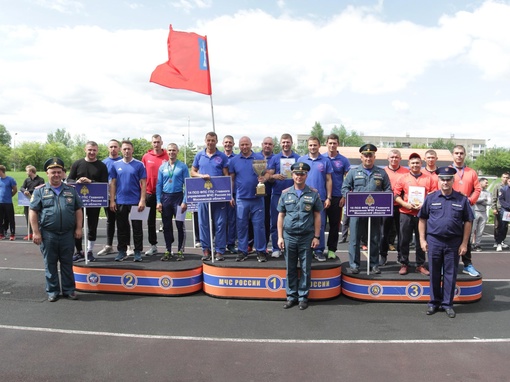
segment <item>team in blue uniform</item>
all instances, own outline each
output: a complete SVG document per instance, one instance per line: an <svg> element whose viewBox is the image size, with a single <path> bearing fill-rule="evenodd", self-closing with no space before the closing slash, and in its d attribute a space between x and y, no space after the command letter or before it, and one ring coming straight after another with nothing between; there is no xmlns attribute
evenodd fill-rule
<svg viewBox="0 0 510 382"><path fill-rule="evenodd" d="M227 243L226 248L229 252L233 254L237 254L236 245L237 232L236 227L236 207L228 203L226 209L227 207ZM226 135L223 139L223 146L224 152L228 159L228 165L231 159L237 155L233 151L235 143L234 138L230 135ZM234 188L232 197L235 201L235 190Z"/></svg>
<svg viewBox="0 0 510 382"><path fill-rule="evenodd" d="M251 149L252 145L250 138L246 137L242 137L239 141L240 153L230 160L229 167L229 174L231 175L236 197L234 202L236 206L238 247L239 253L236 259L238 261L244 261L248 256L248 243L249 239L248 230L248 223L251 222L253 226L254 240L254 247L257 253L257 258L259 262L264 262L267 260L266 255L266 246L264 216L264 198L256 195L257 184L264 181L264 177L258 177L253 168L254 160L261 157L255 154Z"/></svg>
<svg viewBox="0 0 510 382"><path fill-rule="evenodd" d="M307 163L310 167L310 170L307 176L306 184L311 187L317 190L322 201L325 209L330 208L332 197L332 182L331 175L333 171L330 160L319 154L320 142L317 137L310 137L308 140L308 155L301 156L298 161ZM325 245L325 233L326 215L325 210L321 211L321 220L322 226L320 236L320 244L315 248L314 253L316 259L321 262L326 261L326 257L324 255Z"/></svg>
<svg viewBox="0 0 510 382"><path fill-rule="evenodd" d="M272 257L277 258L281 255L278 245L278 235L277 228L278 212L277 208L279 200L283 191L293 185L291 173L291 166L299 160L300 156L292 151L293 140L290 134L284 133L280 139L281 152L273 156L268 162L266 176L268 183L272 183L270 206L270 234L272 245Z"/></svg>
<svg viewBox="0 0 510 382"><path fill-rule="evenodd" d="M453 303L459 260L467 251L472 224L474 217L468 198L453 189L453 177L457 171L451 167L441 167L437 171L440 190L430 194L426 198L418 215L419 219L419 228L421 248L428 253L430 276L430 299L428 304L427 315L433 314L440 310L444 310L451 319L456 315L453 309Z"/></svg>
<svg viewBox="0 0 510 382"><path fill-rule="evenodd" d="M218 141L216 132L208 132L205 138L206 148L196 154L192 165L191 174L194 177L199 177L206 181L215 176L228 176L228 159L226 155L218 150L216 146ZM227 206L227 202L215 202L211 204L211 214L215 231L214 239L215 247L215 260L220 261L224 260L223 256L225 252L226 246ZM211 260L212 240L210 236L209 211L208 203L199 203L198 212L200 228L200 238L203 254L202 261Z"/></svg>
<svg viewBox="0 0 510 382"><path fill-rule="evenodd" d="M29 217L33 232L33 242L39 246L44 259L46 282L46 290L50 303L58 300L61 291L64 297L76 299L75 284L72 259L75 239L82 239L82 225L83 213L81 209L83 205L75 189L62 182L64 163L60 158L51 158L43 165L49 180L45 185L35 189L31 199ZM59 281L58 262L60 266L61 286Z"/></svg>
<svg viewBox="0 0 510 382"><path fill-rule="evenodd" d="M310 170L310 166L306 163L301 162L291 165L294 186L283 192L278 205L278 245L281 251L284 251L287 272L286 277L286 287L287 301L282 308L287 309L299 303L299 308L304 311L308 306L308 298L311 280L311 266L313 250L320 245L321 213L323 209L323 204L318 193L312 190L306 183L306 177ZM298 260L301 266L301 274L298 280Z"/></svg>
<svg viewBox="0 0 510 382"><path fill-rule="evenodd" d="M338 246L340 222L341 219L342 209L345 203L345 199L342 195L341 191L345 175L346 175L350 168L350 161L338 151L339 141L338 135L334 134L330 134L327 139L327 145L328 151L321 155L330 161L333 172L331 173L332 183L332 197L330 207L325 210L325 214L328 220L329 226L329 232L327 244L328 250L328 258L335 259Z"/></svg>

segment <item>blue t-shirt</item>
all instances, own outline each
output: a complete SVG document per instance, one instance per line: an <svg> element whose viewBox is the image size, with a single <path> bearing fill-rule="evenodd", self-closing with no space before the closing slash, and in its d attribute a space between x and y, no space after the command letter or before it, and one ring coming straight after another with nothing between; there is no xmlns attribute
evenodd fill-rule
<svg viewBox="0 0 510 382"><path fill-rule="evenodd" d="M12 189L17 186L15 179L9 176L4 177L6 178L0 178L0 203L12 204Z"/></svg>
<svg viewBox="0 0 510 382"><path fill-rule="evenodd" d="M236 197L242 199L252 199L256 198L256 189L258 182L258 178L253 169L253 162L257 155L252 152L249 156L245 158L241 153L230 160L229 169L229 174L235 174L234 194L236 194Z"/></svg>
<svg viewBox="0 0 510 382"><path fill-rule="evenodd" d="M300 157L297 153L292 152L290 156L286 156L281 152L272 157L268 162L267 167L268 170L274 170L274 174L281 174L281 159L290 158L294 159L294 163L297 162ZM272 192L273 195L281 195L282 191L292 186L293 186L293 181L292 177L284 180L277 180L273 183Z"/></svg>
<svg viewBox="0 0 510 382"><path fill-rule="evenodd" d="M118 161L123 159L122 156L118 156L118 157L114 159L114 158L109 157L105 158L102 162L107 166L108 172L110 172L110 170L114 163L115 163ZM109 182L111 179L109 175L109 177Z"/></svg>
<svg viewBox="0 0 510 382"><path fill-rule="evenodd" d="M338 153L334 158L329 157L328 153L326 153L321 155L331 162L333 171L332 176L332 197L341 197L342 195L341 189L343 184L344 176L350 169L350 163L348 159L344 156Z"/></svg>
<svg viewBox="0 0 510 382"><path fill-rule="evenodd" d="M114 163L109 172L109 179L116 179L116 203L124 205L138 205L141 195L140 180L147 178L145 167L142 162L136 159L132 159L128 164L123 159Z"/></svg>
<svg viewBox="0 0 510 382"><path fill-rule="evenodd" d="M306 185L307 185L318 190L321 200L325 201L327 197L326 184L326 174L331 174L333 171L330 161L320 155L315 159L310 158L308 155L306 155L299 158L298 162L304 162L310 165L311 170L308 173L306 181Z"/></svg>
<svg viewBox="0 0 510 382"><path fill-rule="evenodd" d="M199 174L207 174L211 176L224 176L223 172L223 168L227 168L229 160L226 155L218 150L210 157L206 153L205 149L196 154L193 163L193 167L198 169Z"/></svg>

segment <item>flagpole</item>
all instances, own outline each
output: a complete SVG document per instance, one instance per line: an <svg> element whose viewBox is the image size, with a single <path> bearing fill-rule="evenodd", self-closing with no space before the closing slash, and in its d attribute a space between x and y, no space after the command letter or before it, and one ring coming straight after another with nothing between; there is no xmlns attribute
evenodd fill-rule
<svg viewBox="0 0 510 382"><path fill-rule="evenodd" d="M214 109L212 95L211 77L210 70L210 63L208 53L208 43L207 36L204 36L204 38L206 46L205 54L206 54L207 65L208 71L207 69L208 75L210 94L210 102L211 106L212 122L213 132L215 132L215 128Z"/></svg>

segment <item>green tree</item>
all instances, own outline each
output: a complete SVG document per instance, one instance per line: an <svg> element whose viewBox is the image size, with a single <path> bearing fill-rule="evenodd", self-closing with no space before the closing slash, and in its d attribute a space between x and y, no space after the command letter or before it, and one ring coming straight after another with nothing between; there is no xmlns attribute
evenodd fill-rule
<svg viewBox="0 0 510 382"><path fill-rule="evenodd" d="M325 142L324 131L320 123L316 121L310 133L311 136L314 136L318 138L321 145L323 145Z"/></svg>
<svg viewBox="0 0 510 382"><path fill-rule="evenodd" d="M346 147L358 147L364 144L364 142L360 135L356 131L352 130L349 133L343 125L340 125L340 127L335 126L331 131L331 134L335 134L339 136L339 146Z"/></svg>
<svg viewBox="0 0 510 382"><path fill-rule="evenodd" d="M439 139L433 142L432 141L431 148L434 149L448 149L451 153L456 144L450 139L449 139L446 141L445 141L441 138L439 138Z"/></svg>
<svg viewBox="0 0 510 382"><path fill-rule="evenodd" d="M273 140L274 144L273 151L274 154L277 154L281 152L281 146L277 137L278 136L274 136Z"/></svg>
<svg viewBox="0 0 510 382"><path fill-rule="evenodd" d="M45 160L52 157L57 157L61 158L64 162L67 172L69 172L70 167L73 162L71 155L72 153L67 146L60 142L53 142L51 143L47 143L44 147L44 156Z"/></svg>
<svg viewBox="0 0 510 382"><path fill-rule="evenodd" d="M492 148L494 149L489 149L484 153L476 158L473 164L473 168L481 172L485 175L493 175L499 177L502 173L510 170L510 150L503 148Z"/></svg>
<svg viewBox="0 0 510 382"><path fill-rule="evenodd" d="M12 137L11 136L9 132L4 125L0 124L0 145L10 146Z"/></svg>
<svg viewBox="0 0 510 382"><path fill-rule="evenodd" d="M38 171L42 171L44 162L52 155L48 155L45 147L46 145L39 142L23 142L13 150L16 154L17 158L17 166L16 166L18 170L23 170L27 165L31 165L35 166Z"/></svg>
<svg viewBox="0 0 510 382"><path fill-rule="evenodd" d="M127 138L133 143L134 152L133 153L133 157L139 160L141 160L141 159L145 153L152 148L152 143L146 139L144 138L135 138L131 139Z"/></svg>
<svg viewBox="0 0 510 382"><path fill-rule="evenodd" d="M197 149L193 142L194 141L188 141L187 145L185 147L184 145L180 146L178 155L177 157L180 161L185 162L189 169L190 168L191 168L194 158L197 152ZM186 158L184 158L184 155L186 155Z"/></svg>
<svg viewBox="0 0 510 382"><path fill-rule="evenodd" d="M0 144L0 164L2 164L6 166L6 168L10 169L12 163L10 159L11 152L11 148L8 145Z"/></svg>
<svg viewBox="0 0 510 382"><path fill-rule="evenodd" d="M61 143L67 147L71 147L72 146L72 142L71 135L67 132L65 128L61 129L58 129L54 132L48 133L47 136L47 143Z"/></svg>

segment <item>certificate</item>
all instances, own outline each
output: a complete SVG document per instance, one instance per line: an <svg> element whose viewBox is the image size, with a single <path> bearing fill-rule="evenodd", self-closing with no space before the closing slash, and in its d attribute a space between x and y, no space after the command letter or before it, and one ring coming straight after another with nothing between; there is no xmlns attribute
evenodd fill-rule
<svg viewBox="0 0 510 382"><path fill-rule="evenodd" d="M287 179L292 179L292 177L291 166L296 162L295 158L281 158L280 161L280 174L284 175Z"/></svg>
<svg viewBox="0 0 510 382"><path fill-rule="evenodd" d="M425 197L425 187L417 186L409 186L408 201L410 203L414 205L419 205L423 204Z"/></svg>
<svg viewBox="0 0 510 382"><path fill-rule="evenodd" d="M510 211L504 211L502 218L503 222L504 221L510 222Z"/></svg>

